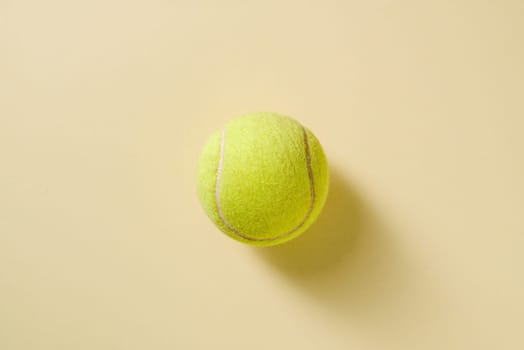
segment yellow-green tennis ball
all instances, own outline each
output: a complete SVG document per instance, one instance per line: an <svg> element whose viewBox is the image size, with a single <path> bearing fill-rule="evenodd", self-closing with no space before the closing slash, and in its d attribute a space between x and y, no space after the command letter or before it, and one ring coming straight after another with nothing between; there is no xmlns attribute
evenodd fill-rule
<svg viewBox="0 0 524 350"><path fill-rule="evenodd" d="M224 128L214 133L205 146L200 157L198 167L198 195L202 205L209 217L219 229L234 239L253 245L266 246L280 244L301 234L316 220L325 202L328 191L328 167L325 155L317 138L307 129L294 119L274 113L254 113L239 117L228 122Z"/></svg>

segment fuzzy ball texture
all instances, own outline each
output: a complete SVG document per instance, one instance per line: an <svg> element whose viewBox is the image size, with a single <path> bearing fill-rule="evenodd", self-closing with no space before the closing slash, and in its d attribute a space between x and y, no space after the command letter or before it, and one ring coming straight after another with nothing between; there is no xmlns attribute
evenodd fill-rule
<svg viewBox="0 0 524 350"><path fill-rule="evenodd" d="M329 179L327 161L319 141L311 132L294 119L274 113L253 113L236 118L228 122L224 128L214 133L204 147L198 163L198 195L201 203L207 214L217 227L232 238L252 245L265 246L280 244L300 235L315 221L324 205L327 196Z"/></svg>

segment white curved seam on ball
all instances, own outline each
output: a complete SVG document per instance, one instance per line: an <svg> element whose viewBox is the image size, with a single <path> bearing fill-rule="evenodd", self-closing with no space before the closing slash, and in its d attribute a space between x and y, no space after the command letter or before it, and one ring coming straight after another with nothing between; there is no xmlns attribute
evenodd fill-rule
<svg viewBox="0 0 524 350"><path fill-rule="evenodd" d="M282 234L269 238L258 238L249 236L238 231L227 221L223 213L220 201L220 183L222 172L224 155L225 153L225 129L222 129L221 133L220 152L216 178L215 197L218 215L225 226L232 232L238 236L247 240L254 241L273 241L282 238L291 234L300 228L308 219L313 211L315 196L313 173L311 165L311 158L307 133L307 130L301 125L303 132L304 143L308 176L310 191L310 202L308 210L302 220L294 227L290 230Z"/></svg>
<svg viewBox="0 0 524 350"><path fill-rule="evenodd" d="M225 134L225 129L222 129L221 133L220 152L218 165L217 170L215 190L215 198L217 209L218 214L222 221L225 226L230 230L236 234L247 239L251 239L246 237L229 224L224 215L222 211L222 208L220 204L219 189L220 191L220 183L222 172L223 160L224 156Z"/></svg>

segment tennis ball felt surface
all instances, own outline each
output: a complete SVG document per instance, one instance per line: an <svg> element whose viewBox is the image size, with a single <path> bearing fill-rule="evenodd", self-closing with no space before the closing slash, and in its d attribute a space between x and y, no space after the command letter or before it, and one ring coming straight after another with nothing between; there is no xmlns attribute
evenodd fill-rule
<svg viewBox="0 0 524 350"><path fill-rule="evenodd" d="M255 245L262 246L276 245L287 241L301 234L315 221L321 211L327 197L329 177L327 161L319 141L311 132L294 119L274 113L253 113L236 118L228 122L224 128L215 132L204 147L198 163L198 195L201 203L208 216L220 230L236 240Z"/></svg>

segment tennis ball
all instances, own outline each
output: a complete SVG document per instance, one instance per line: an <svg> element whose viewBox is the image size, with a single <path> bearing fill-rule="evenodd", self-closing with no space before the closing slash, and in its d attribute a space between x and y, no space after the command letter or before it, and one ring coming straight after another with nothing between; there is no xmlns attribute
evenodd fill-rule
<svg viewBox="0 0 524 350"><path fill-rule="evenodd" d="M208 216L219 229L236 240L258 246L268 246L282 243L296 237L306 230L317 218L325 202L328 191L328 167L326 158L319 142L314 135L297 121L289 117L273 113L253 113L236 118L228 122L224 128L214 133L204 147L198 163L197 191L201 203Z"/></svg>

